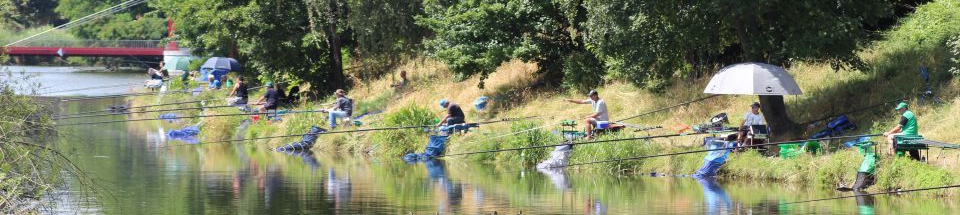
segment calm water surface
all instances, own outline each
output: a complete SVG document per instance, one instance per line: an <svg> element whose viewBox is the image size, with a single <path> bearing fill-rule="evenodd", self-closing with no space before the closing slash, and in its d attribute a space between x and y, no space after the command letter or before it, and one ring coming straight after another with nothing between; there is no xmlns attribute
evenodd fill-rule
<svg viewBox="0 0 960 215"><path fill-rule="evenodd" d="M64 152L96 181L97 193L81 192L75 181L58 192L52 200L59 202L49 213L158 214L493 214L712 214L958 214L957 200L914 197L909 195L839 200L791 205L780 204L785 202L848 195L825 189L798 187L776 183L742 182L731 180L712 181L678 177L629 176L580 172L517 170L511 165L494 166L451 159L410 165L393 159L377 160L326 153L308 154L287 154L275 152L255 143L165 147L185 144L164 138L164 132L193 122L138 122L62 128L63 137L53 144ZM62 108L68 112L98 110L124 102L120 99L68 103ZM128 116L113 116L95 120L119 120Z"/></svg>

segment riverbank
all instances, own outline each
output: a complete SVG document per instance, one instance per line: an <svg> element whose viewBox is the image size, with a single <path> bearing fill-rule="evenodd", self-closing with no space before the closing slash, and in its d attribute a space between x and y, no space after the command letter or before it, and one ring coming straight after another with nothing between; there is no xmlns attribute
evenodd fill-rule
<svg viewBox="0 0 960 215"><path fill-rule="evenodd" d="M834 70L828 63L796 61L788 68L805 94L784 98L792 119L801 122L868 106L897 98L910 97L911 109L919 116L922 135L933 140L953 142L960 139L960 133L952 132L960 123L960 82L948 70L957 64L949 60L953 54L944 44L960 33L958 16L960 4L949 1L935 1L919 8L914 16L860 53L865 62L864 68ZM486 89L477 89L478 76L459 81L439 62L418 58L399 66L394 72L407 71L410 78L409 86L401 92L390 91L391 77L359 84L347 94L356 101L356 114L379 109L386 112L364 118L362 128L401 125L418 125L440 117L436 101L444 97L466 108L468 121L481 121L524 116L543 116L537 119L520 122L488 124L471 133L455 136L450 140L447 153L455 153L554 144L558 138L550 132L557 128L554 124L565 119L578 119L590 112L589 106L564 103L563 98L583 98L583 94L540 86L536 65L516 61L505 63L486 80ZM719 176L736 180L770 180L797 183L812 186L833 187L841 183L852 184L861 157L850 149L825 155L803 155L793 159L769 158L753 152L734 154ZM878 168L878 183L871 190L893 190L958 184L958 153L933 149L927 164L884 156ZM598 89L602 98L607 102L612 118L617 119L706 96L701 92L709 78L675 77L674 84L663 92L654 93L623 83L609 83ZM413 130L360 133L322 135L313 150L375 157L386 160L398 160L403 153L423 151L428 134ZM675 134L677 125L705 123L712 115L723 112L730 114L735 124L756 96L720 96L715 98L629 121L629 123L653 126L658 125L664 128L642 132L626 132L598 137L602 140L650 135ZM235 128L244 117L203 118L203 140L213 141L239 136L250 138L305 133L312 124L327 128L325 114L286 115L280 123L256 122L240 134ZM570 160L575 163L700 149L701 136L686 136L677 138L606 143L577 146ZM603 171L636 174L658 173L689 174L701 165L703 153L678 156L575 167L578 172ZM446 158L478 161L502 165L506 168L530 167L544 158L548 148L522 151ZM849 115L859 128L848 134L881 133L894 126L897 116L885 106ZM930 67L935 94L942 100L942 104L920 104L915 96L925 85L916 71L921 66ZM187 95L167 95L160 99L138 98L133 105L188 100ZM243 144L255 144L266 149L292 142L295 138L251 141ZM481 96L490 96L492 104L486 111L477 111L470 107L473 100ZM294 110L316 110L333 101L328 99L298 104ZM197 99L223 98L227 91L203 92ZM495 139L491 137L541 126L545 127L516 135ZM237 109L213 109L206 114L224 114L239 113ZM809 136L825 126L821 123L810 126L805 136ZM955 195L957 191L945 190L936 195ZM261 95L263 91L251 94L251 102ZM883 142L879 137L872 141Z"/></svg>

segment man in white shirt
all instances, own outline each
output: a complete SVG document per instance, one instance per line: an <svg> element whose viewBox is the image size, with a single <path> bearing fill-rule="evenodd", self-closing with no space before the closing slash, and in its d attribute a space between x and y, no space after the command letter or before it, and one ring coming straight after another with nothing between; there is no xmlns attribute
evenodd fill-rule
<svg viewBox="0 0 960 215"><path fill-rule="evenodd" d="M607 124L609 119L607 107L604 100L600 99L596 90L591 90L588 94L589 99L583 100L567 99L567 101L572 103L579 104L591 104L593 108L594 113L589 115L585 117L586 135L586 139L592 139L592 132L600 123Z"/></svg>
<svg viewBox="0 0 960 215"><path fill-rule="evenodd" d="M750 126L757 125L765 125L765 123L762 115L759 111L760 109L760 105L758 102L754 102L751 106L751 111L746 113L742 124L741 124L738 138L738 142L742 143L744 142L744 138L749 130Z"/></svg>

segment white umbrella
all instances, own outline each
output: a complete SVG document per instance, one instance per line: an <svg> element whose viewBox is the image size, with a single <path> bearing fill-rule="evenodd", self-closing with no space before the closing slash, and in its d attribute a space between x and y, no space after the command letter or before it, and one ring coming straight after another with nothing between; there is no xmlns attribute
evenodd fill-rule
<svg viewBox="0 0 960 215"><path fill-rule="evenodd" d="M730 94L753 95L798 95L802 93L794 78L787 71L780 67L768 64L751 62L731 65L723 68L713 77L705 89L703 93L714 94Z"/></svg>

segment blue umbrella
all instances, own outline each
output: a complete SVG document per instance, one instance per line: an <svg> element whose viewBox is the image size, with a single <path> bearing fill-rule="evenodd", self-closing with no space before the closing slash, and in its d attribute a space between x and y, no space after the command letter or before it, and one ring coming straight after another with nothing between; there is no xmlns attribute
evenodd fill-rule
<svg viewBox="0 0 960 215"><path fill-rule="evenodd" d="M213 71L212 73L215 77L219 79L223 75L231 71L242 72L242 68L239 63L239 62L232 58L214 57L207 60L201 67L203 69L205 68Z"/></svg>

